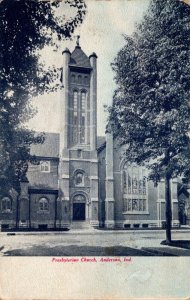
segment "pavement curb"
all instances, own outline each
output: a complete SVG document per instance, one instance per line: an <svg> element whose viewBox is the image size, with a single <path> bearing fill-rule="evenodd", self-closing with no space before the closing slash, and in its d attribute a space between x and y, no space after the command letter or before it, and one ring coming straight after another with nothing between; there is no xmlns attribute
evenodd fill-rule
<svg viewBox="0 0 190 300"><path fill-rule="evenodd" d="M155 248L151 248L151 249L144 247L142 247L141 250L154 254L156 255L154 256L173 256L175 257L179 255L176 254L172 254L165 251L159 250Z"/></svg>
<svg viewBox="0 0 190 300"><path fill-rule="evenodd" d="M75 230L63 231L41 231L43 232L36 231L38 232L32 231L22 231L4 232L0 232L0 235L6 235L10 236L21 235L77 235L75 234L86 235L90 234L94 235L109 234L129 234L133 233L137 234L146 233L162 233L165 231L163 230L129 230L131 231L125 230L120 231L116 230L109 230L111 231L103 230L98 230L94 229L90 230L80 229L82 230L73 229ZM173 230L173 233L179 232L182 233L190 233L190 229L186 229L178 230L180 229L176 230Z"/></svg>

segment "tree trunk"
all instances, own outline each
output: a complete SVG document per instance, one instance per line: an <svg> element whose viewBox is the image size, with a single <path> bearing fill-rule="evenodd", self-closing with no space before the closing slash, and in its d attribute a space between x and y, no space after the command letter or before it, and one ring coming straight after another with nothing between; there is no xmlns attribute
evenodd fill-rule
<svg viewBox="0 0 190 300"><path fill-rule="evenodd" d="M21 190L20 185L20 181L17 186L18 186L17 193L18 191L16 206L16 230L20 229L19 228L19 205L20 207L19 203L19 199Z"/></svg>
<svg viewBox="0 0 190 300"><path fill-rule="evenodd" d="M20 192L17 197L16 208L16 231L19 227L19 200Z"/></svg>
<svg viewBox="0 0 190 300"><path fill-rule="evenodd" d="M171 230L172 218L171 201L171 192L170 181L170 177L167 175L166 174L165 181L165 207L166 225L166 243L169 244L171 243Z"/></svg>

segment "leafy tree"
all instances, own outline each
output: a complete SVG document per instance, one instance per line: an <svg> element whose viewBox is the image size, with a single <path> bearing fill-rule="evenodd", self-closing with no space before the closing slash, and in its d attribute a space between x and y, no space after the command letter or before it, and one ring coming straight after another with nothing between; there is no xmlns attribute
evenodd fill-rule
<svg viewBox="0 0 190 300"><path fill-rule="evenodd" d="M189 132L190 128L190 16L190 6L178 0L152 0L149 9L142 22L138 25L133 37L125 36L126 45L120 50L112 65L114 71L117 88L114 94L113 105L110 109L110 121L114 133L119 139L121 144L127 144L126 156L129 161L133 161L139 164L146 164L150 170L150 178L156 183L163 177L165 181L166 219L166 242L171 243L171 222L172 218L171 209L171 194L170 183L171 179L179 175L190 176L190 170L189 166L190 160L189 150L190 140Z"/></svg>
<svg viewBox="0 0 190 300"><path fill-rule="evenodd" d="M44 140L44 134L37 135L33 132L25 128L24 123L36 113L31 104L31 99L37 95L56 90L58 86L59 71L52 67L45 70L43 63L40 60L40 51L46 46L52 46L57 49L61 40L70 38L75 29L83 20L85 13L86 7L83 0L65 0L65 5L67 16L69 11L72 17L66 19L66 16L58 14L59 8L63 5L61 1L16 0L2 0L0 3L0 104L0 190L4 191L13 187L19 192L19 180L26 180L26 174L28 161L34 161L35 158L30 155L30 147L32 143L42 143Z"/></svg>

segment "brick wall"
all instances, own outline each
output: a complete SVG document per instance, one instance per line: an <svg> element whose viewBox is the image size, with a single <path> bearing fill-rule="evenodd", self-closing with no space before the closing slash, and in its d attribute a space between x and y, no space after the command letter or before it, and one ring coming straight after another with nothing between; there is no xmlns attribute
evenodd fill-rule
<svg viewBox="0 0 190 300"><path fill-rule="evenodd" d="M40 224L41 225L47 225L47 228L54 228L55 224L56 212L56 206L57 195L55 194L41 193L30 193L30 219L31 227L34 228L38 228ZM43 198L44 198L48 200L48 208L47 212L45 209L44 211L40 210L40 206L39 201Z"/></svg>
<svg viewBox="0 0 190 300"><path fill-rule="evenodd" d="M16 224L17 212L17 194L10 195L10 193L6 192L8 193L1 193L0 196L0 226L2 229L4 228L8 229L15 228ZM7 197L10 199L11 203L11 209L9 210L3 210L3 207L2 202L5 197Z"/></svg>
<svg viewBox="0 0 190 300"><path fill-rule="evenodd" d="M40 164L36 165L30 164L29 167L27 175L27 177L29 181L30 186L42 187L57 188L58 184L58 162L55 158L55 160L51 159L51 160L44 158L38 161L49 161L50 163L50 172L41 172L40 169Z"/></svg>

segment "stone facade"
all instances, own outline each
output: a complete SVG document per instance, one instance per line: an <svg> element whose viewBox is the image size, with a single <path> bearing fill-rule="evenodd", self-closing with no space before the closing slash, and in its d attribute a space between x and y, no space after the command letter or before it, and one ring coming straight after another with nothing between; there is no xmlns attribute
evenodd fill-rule
<svg viewBox="0 0 190 300"><path fill-rule="evenodd" d="M156 188L152 181L147 180L148 174L148 170L145 168L139 167L126 161L124 154L125 150L125 146L119 147L116 139L113 141L112 135L107 132L106 141L106 150L103 156L105 159L106 170L105 181L105 193L103 188L100 198L105 201L105 227L132 228L139 228L162 227L164 226L165 218L165 198L164 194L165 190L165 185L163 181L160 182ZM178 213L178 197L177 195L178 181L173 179L171 183L172 197L172 222L173 226L179 226ZM102 156L100 160L104 160Z"/></svg>
<svg viewBox="0 0 190 300"><path fill-rule="evenodd" d="M78 44L72 53L66 48L63 52L63 67L61 79L60 120L60 134L54 133L46 133L44 144L33 145L31 151L37 156L38 164L30 165L27 174L28 181L21 182L21 192L19 196L13 189L7 193L0 195L0 220L2 229L11 229L16 227L28 229L50 229L95 227L108 228L141 228L160 227L164 226L165 215L164 182L160 182L157 188L152 182L147 180L147 170L125 161L124 152L125 148L118 146L117 140L114 140L111 133L106 133L106 137L97 137L97 56L93 52L88 58ZM172 217L174 226L178 225L178 208L177 181L173 180L171 184L172 188Z"/></svg>
<svg viewBox="0 0 190 300"><path fill-rule="evenodd" d="M182 183L179 188L178 190L178 194L179 210L179 218L180 224L185 225L190 225L190 188L189 184L184 184Z"/></svg>

